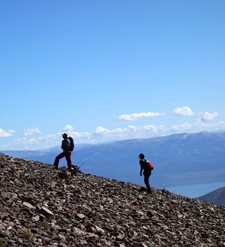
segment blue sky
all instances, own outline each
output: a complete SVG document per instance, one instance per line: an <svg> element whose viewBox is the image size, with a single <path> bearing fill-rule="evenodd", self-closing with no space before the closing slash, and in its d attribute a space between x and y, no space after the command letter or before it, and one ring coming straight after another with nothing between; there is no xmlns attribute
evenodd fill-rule
<svg viewBox="0 0 225 247"><path fill-rule="evenodd" d="M225 131L225 110L224 106L225 78L225 0L115 0L111 1L99 0L47 0L30 1L26 0L0 1L0 76L1 86L0 109L1 114L0 127L0 150L11 149L40 149L60 145L62 132L67 132L74 137L76 143L97 143L132 138L146 138L183 132L218 131Z"/></svg>

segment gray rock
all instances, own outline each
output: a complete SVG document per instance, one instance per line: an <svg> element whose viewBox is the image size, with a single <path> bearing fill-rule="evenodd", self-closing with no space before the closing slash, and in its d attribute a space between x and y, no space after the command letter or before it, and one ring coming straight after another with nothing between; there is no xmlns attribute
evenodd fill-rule
<svg viewBox="0 0 225 247"><path fill-rule="evenodd" d="M96 246L109 247L134 247L167 246L179 247L184 246L197 246L201 247L216 246L225 246L225 207L211 204L194 199L177 195L165 190L154 189L151 195L147 194L145 189L137 185L104 178L88 174L84 174L80 171L75 175L65 171L66 176L58 176L59 171L51 169L49 165L38 162L14 158L0 154L0 240L10 247L61 247L71 246L82 247Z"/></svg>
<svg viewBox="0 0 225 247"><path fill-rule="evenodd" d="M31 209L35 209L35 207L29 203L27 202L23 202L23 205L28 208Z"/></svg>

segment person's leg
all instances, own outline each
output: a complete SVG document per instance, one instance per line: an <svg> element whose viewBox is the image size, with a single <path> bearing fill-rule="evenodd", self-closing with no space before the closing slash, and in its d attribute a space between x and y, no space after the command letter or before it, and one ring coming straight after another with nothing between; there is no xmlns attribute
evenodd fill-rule
<svg viewBox="0 0 225 247"><path fill-rule="evenodd" d="M65 152L65 156L67 161L67 165L68 169L71 169L72 162L71 161L71 152Z"/></svg>
<svg viewBox="0 0 225 247"><path fill-rule="evenodd" d="M65 156L63 151L62 153L61 153L57 156L56 157L53 165L54 167L54 168L58 169L59 161L59 160Z"/></svg>
<svg viewBox="0 0 225 247"><path fill-rule="evenodd" d="M144 176L144 180L147 190L148 193L151 193L151 188L150 187L149 180L150 174L148 175L149 174L145 175Z"/></svg>

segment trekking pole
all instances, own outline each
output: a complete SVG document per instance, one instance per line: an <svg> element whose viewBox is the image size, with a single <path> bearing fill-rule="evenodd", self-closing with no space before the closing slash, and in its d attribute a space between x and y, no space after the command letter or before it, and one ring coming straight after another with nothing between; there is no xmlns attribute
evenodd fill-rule
<svg viewBox="0 0 225 247"><path fill-rule="evenodd" d="M86 159L84 162L83 161L79 167L79 170L87 161Z"/></svg>

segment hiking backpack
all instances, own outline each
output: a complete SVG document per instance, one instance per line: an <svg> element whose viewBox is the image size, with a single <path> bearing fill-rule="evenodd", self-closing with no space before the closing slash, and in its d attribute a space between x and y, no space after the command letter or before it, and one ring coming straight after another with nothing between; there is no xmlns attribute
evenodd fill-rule
<svg viewBox="0 0 225 247"><path fill-rule="evenodd" d="M74 141L72 137L68 137L68 139L70 142L70 151L73 151L75 146L74 143Z"/></svg>
<svg viewBox="0 0 225 247"><path fill-rule="evenodd" d="M154 168L151 162L147 160L146 161L147 165L149 166L152 171Z"/></svg>

